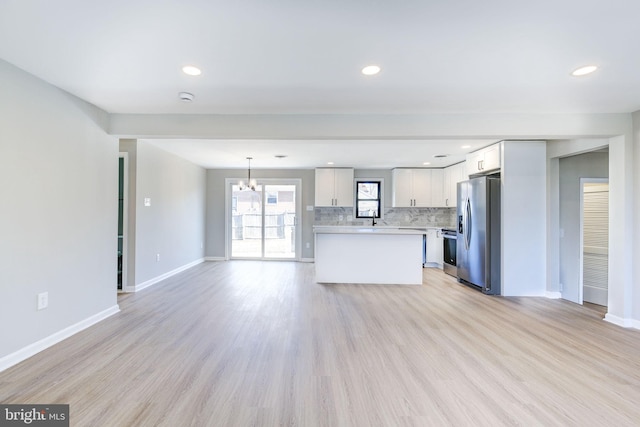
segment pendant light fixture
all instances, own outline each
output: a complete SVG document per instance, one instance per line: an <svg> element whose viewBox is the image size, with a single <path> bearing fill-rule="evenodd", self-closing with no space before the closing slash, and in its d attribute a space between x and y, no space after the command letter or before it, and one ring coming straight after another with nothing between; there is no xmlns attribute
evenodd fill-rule
<svg viewBox="0 0 640 427"><path fill-rule="evenodd" d="M238 184L241 191L249 189L250 190L255 191L257 184L256 180L255 179L251 180L251 170L250 165L252 158L253 157L245 157L248 161L248 177L246 185L242 179Z"/></svg>

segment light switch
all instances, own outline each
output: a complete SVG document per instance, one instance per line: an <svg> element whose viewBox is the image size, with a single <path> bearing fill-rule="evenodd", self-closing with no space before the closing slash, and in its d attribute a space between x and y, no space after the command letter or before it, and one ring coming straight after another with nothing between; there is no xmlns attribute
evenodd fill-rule
<svg viewBox="0 0 640 427"><path fill-rule="evenodd" d="M149 198L144 198L144 206L147 207L151 206L151 199Z"/></svg>
<svg viewBox="0 0 640 427"><path fill-rule="evenodd" d="M306 208L307 211L312 211L314 210L314 206L310 205L307 205Z"/></svg>

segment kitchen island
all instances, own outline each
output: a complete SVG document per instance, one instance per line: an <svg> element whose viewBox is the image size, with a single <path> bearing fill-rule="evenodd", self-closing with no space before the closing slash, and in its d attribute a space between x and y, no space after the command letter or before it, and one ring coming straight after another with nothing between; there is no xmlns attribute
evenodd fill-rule
<svg viewBox="0 0 640 427"><path fill-rule="evenodd" d="M314 226L316 282L321 283L397 284L422 285L422 261L424 229L391 228L385 227Z"/></svg>

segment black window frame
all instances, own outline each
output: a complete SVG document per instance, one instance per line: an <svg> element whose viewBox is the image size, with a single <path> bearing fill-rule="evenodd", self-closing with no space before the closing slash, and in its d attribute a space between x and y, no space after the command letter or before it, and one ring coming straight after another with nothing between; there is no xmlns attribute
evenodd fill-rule
<svg viewBox="0 0 640 427"><path fill-rule="evenodd" d="M359 219L382 218L382 192L383 184L382 180L374 179L357 179L355 185L355 217ZM378 186L377 199L360 199L358 190L359 184L375 184ZM377 215L373 216L362 216L359 214L360 210L359 207L360 201L364 201L369 202L376 201L378 206Z"/></svg>

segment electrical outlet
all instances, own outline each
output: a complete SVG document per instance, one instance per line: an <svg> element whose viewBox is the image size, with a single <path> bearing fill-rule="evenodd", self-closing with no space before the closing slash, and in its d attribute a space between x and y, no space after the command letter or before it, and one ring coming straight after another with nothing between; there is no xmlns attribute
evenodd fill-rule
<svg viewBox="0 0 640 427"><path fill-rule="evenodd" d="M310 247L310 242L306 242L306 248L309 249Z"/></svg>
<svg viewBox="0 0 640 427"><path fill-rule="evenodd" d="M48 292L42 292L44 293L39 293L37 296L37 309L40 310L44 309L48 307Z"/></svg>
<svg viewBox="0 0 640 427"><path fill-rule="evenodd" d="M339 215L338 217L339 221L343 221L344 218L343 215Z"/></svg>
<svg viewBox="0 0 640 427"><path fill-rule="evenodd" d="M160 253L156 254L156 262L159 262L160 260L160 254L158 254Z"/></svg>

